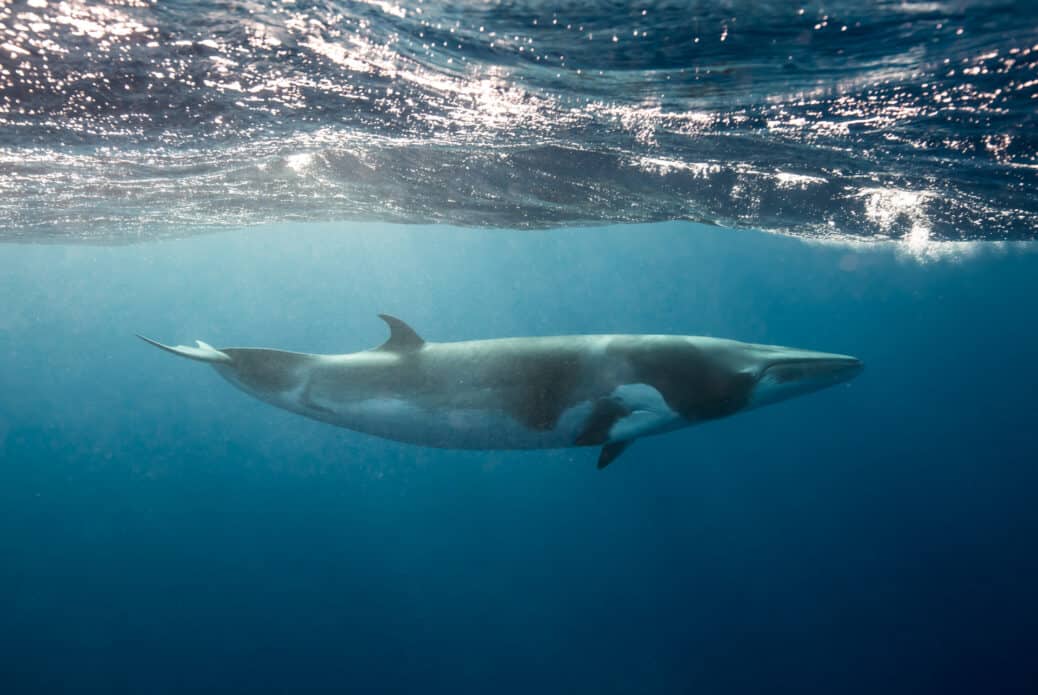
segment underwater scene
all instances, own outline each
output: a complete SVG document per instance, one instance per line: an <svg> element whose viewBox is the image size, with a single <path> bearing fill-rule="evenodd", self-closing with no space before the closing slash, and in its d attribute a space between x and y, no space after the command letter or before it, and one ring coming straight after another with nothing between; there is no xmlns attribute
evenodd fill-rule
<svg viewBox="0 0 1038 695"><path fill-rule="evenodd" d="M1038 310L1038 4L1022 0L908 0L611 2L319 0L0 1L0 674L0 693L1038 693Z"/></svg>

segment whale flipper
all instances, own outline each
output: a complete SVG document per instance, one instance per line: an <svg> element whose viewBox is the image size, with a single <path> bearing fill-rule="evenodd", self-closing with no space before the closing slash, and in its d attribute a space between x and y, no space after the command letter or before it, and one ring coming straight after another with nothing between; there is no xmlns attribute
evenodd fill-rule
<svg viewBox="0 0 1038 695"><path fill-rule="evenodd" d="M601 450L597 465L597 469L602 470L622 454L631 442L629 441L620 441L606 444Z"/></svg>
<svg viewBox="0 0 1038 695"><path fill-rule="evenodd" d="M606 397L597 400L581 432L574 441L577 446L599 445L608 441L611 428L618 421L630 414L630 410L618 400L610 397Z"/></svg>
<svg viewBox="0 0 1038 695"><path fill-rule="evenodd" d="M376 349L382 351L390 351L399 352L417 350L425 345L425 341L408 325L403 321L395 317L385 314L377 315L387 323L390 329L390 337Z"/></svg>
<svg viewBox="0 0 1038 695"><path fill-rule="evenodd" d="M633 439L609 442L610 434L615 424L632 414L630 408L616 398L606 397L598 400L595 404L582 431L575 441L575 445L582 446L604 444L600 452L597 468L603 469L620 456Z"/></svg>

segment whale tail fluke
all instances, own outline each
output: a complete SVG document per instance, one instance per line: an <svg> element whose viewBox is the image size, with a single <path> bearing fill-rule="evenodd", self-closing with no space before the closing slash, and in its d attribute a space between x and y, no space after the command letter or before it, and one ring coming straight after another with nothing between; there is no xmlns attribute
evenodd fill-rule
<svg viewBox="0 0 1038 695"><path fill-rule="evenodd" d="M193 360L211 363L228 363L232 361L230 356L201 341L196 341L197 347L181 346L183 345L173 346L166 345L141 335L137 334L137 337L149 344L161 349Z"/></svg>

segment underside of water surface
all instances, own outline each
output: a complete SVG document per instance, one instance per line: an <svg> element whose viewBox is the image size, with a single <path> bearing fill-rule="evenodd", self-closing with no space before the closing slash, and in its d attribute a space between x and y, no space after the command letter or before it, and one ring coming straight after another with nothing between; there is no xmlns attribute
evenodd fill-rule
<svg viewBox="0 0 1038 695"><path fill-rule="evenodd" d="M901 239L913 244L966 240L1029 240L1038 236L1038 4L1026 2L888 0L665 2L414 2L325 0L277 2L28 2L0 5L0 240L123 243L273 222L359 220L517 228L679 220L835 239Z"/></svg>

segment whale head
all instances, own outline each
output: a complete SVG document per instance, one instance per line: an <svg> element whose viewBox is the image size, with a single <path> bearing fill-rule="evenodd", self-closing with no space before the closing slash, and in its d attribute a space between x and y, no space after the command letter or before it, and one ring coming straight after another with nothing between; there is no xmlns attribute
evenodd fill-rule
<svg viewBox="0 0 1038 695"><path fill-rule="evenodd" d="M748 346L754 357L756 381L753 386L747 408L754 408L786 400L833 386L851 380L863 370L863 362L852 356L773 346Z"/></svg>

